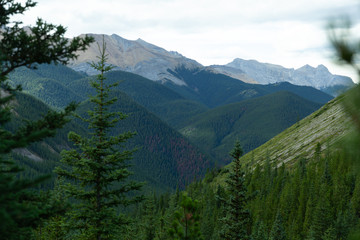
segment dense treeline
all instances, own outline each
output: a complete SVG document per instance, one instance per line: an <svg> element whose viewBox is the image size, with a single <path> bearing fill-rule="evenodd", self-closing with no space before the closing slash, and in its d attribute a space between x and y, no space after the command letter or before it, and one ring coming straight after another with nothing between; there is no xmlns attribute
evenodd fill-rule
<svg viewBox="0 0 360 240"><path fill-rule="evenodd" d="M321 105L306 100L294 94L285 91L271 94L253 99L244 100L240 102L218 107L193 117L183 124L180 132L187 137L205 152L209 153L221 163L229 161L227 154L231 149L231 147L236 140L240 140L244 151L248 152L260 146L270 139L295 123L318 109Z"/></svg>
<svg viewBox="0 0 360 240"><path fill-rule="evenodd" d="M204 176L206 169L211 168L213 162L211 157L204 155L198 148L193 146L190 142L179 133L165 124L155 115L149 112L140 105L134 102L132 99L122 92L115 90L111 92L110 96L119 98L117 102L108 109L111 111L121 111L129 116L122 120L121 124L112 130L112 134L116 134L127 131L137 132L135 136L127 142L128 147L139 149L134 154L132 170L137 173L133 177L140 181L147 181L156 189L162 190L175 189L178 183L183 187L194 179L194 176ZM91 108L91 104L87 101L80 105L77 111L80 115L86 114L89 108ZM164 184L160 187L155 185L159 184ZM86 128L88 126L82 125Z"/></svg>
<svg viewBox="0 0 360 240"><path fill-rule="evenodd" d="M31 118L37 115L28 110L25 121L20 124L12 121L12 116L18 114L12 109L16 103L16 93L22 90L20 85L12 86L8 79L8 74L23 66L30 68L36 63L60 63L67 64L70 59L76 58L75 52L85 49L93 40L87 37L69 40L64 37L65 31L64 27L46 23L39 18L35 25L26 29L20 27L21 23L11 20L13 15L23 14L28 9L37 5L30 0L20 3L9 0L0 1L0 10L1 14L0 21L1 36L0 47L0 193L0 239L28 239L32 236L33 230L52 214L58 212L53 202L49 201L48 194L44 194L34 191L33 188L44 182L47 176L38 176L33 179L27 178L23 171L10 156L13 152L26 147L32 143L41 141L48 137L54 137L57 129L62 128L69 120L69 116L75 109L75 104L70 104L60 112L49 110L39 118Z"/></svg>
<svg viewBox="0 0 360 240"><path fill-rule="evenodd" d="M134 137L127 142L128 147L139 149L134 154L133 165L129 168L136 173L132 178L139 181L144 181L148 182L147 188L155 189L160 192L175 189L178 183L184 186L193 180L195 175L199 177L204 176L206 169L211 168L214 161L209 156L205 156L198 148L193 145L180 134L176 131L165 124L156 116L137 104L123 92L113 91L110 96L115 96L119 99L118 103L111 107L111 111L121 111L128 114L128 118L124 119L121 125L111 132L118 133L128 131L133 131L137 133ZM55 166L59 163L61 151L69 149L73 144L66 138L70 131L75 131L80 134L87 135L87 125L80 122L73 118L72 121L66 124L63 128L58 130L54 138L47 138L40 142L31 144L24 149L14 151L13 156L17 163L24 167L27 177L33 179L42 174L52 174ZM26 119L30 119L35 120L39 119L51 109L41 101L27 94L21 93L17 93L16 102L13 107L14 114L11 121L5 125L5 128L12 131L18 127L24 125ZM82 115L86 113L91 106L90 102L86 101L77 107L77 113ZM53 186L54 181L50 181L46 186ZM35 158L31 158L31 152Z"/></svg>
<svg viewBox="0 0 360 240"><path fill-rule="evenodd" d="M57 66L48 64L38 65L38 69L34 70L28 69L24 67L18 69L12 73L9 77L10 81L8 82L14 86L20 84L21 84L23 91L31 95L36 97L55 109L61 109L63 108L72 101L80 102L85 99L79 95L74 91L66 87L66 82L78 79L75 77L81 77L81 75L77 76L68 68L64 66ZM63 79L60 77L63 76Z"/></svg>
<svg viewBox="0 0 360 240"><path fill-rule="evenodd" d="M243 166L245 172L246 200L246 208L250 214L250 239L322 239L348 239L349 235L354 235L360 226L360 187L359 166L356 160L343 151L331 154L320 151L321 147L319 144L317 153L310 159L301 159L293 168L286 168L283 164L279 166L268 161L263 164L250 169ZM209 172L203 180L195 182L188 186L185 192L192 200L197 203L197 207L192 214L198 214L201 234L206 239L224 239L220 235L224 227L223 217L228 211L224 202L232 193L225 182L232 170L224 169ZM136 219L132 224L131 239L171 239L169 234L173 228L172 223L177 216L176 212L182 208L181 201L183 193L177 192L171 195L150 196L147 202L143 203L134 214ZM147 238L150 231L152 238Z"/></svg>
<svg viewBox="0 0 360 240"><path fill-rule="evenodd" d="M66 63L75 58L77 50L84 50L93 40L87 37L70 41L64 38L65 27L44 23L40 18L34 27L29 28L30 35L21 27L19 22L10 22L10 16L22 13L37 4L29 0L22 4L10 0L0 1L2 38L0 42L0 149L0 239L78 239L87 240L114 239L183 239L187 240L218 239L313 239L318 240L341 239L360 239L360 214L359 139L360 125L356 120L358 130L345 145L324 152L318 144L315 154L309 159L300 159L295 166L287 167L266 161L256 166L242 166L241 160L242 150L238 141L230 155L234 162L226 169L209 171L203 180L192 182L183 193L178 190L173 194L151 195L141 204L142 197L133 192L143 185L127 179L133 173L128 169L132 151L123 146L134 133L126 131L121 134L112 131L115 124L127 117L121 112L116 112L111 109L117 99L108 93L115 84L104 85L104 73L112 68L106 64L105 43L102 48L100 62L91 65L101 72L91 84L96 90L96 95L89 98L94 105L88 113L88 118L77 116L88 124L89 132L82 134L72 132L68 135L74 145L62 153L61 166L55 169L59 177L50 191L37 191L37 186L45 190L44 181L48 176L35 176L52 168L53 162L46 162L41 169L33 162L23 159L21 152L40 148L43 143L51 145L51 141L40 142L49 137L54 137L57 130L66 124L77 105L71 104L61 112L52 111L45 108L37 109L47 112L41 116L38 111L31 111L32 105L23 104L26 122L11 117L18 114L13 106L26 95L15 95L21 88L10 85L7 78L11 72L23 66L31 67L35 63ZM163 138L156 135L147 138L141 135L150 151L154 151L164 139L170 144L161 150L170 156L176 164L179 184L193 180L184 175L190 172L195 176L207 166L205 157L201 156L196 149L184 152L183 147L188 145L187 141L179 138ZM359 108L359 86L343 101L353 119L360 119ZM48 146L35 157L42 159L52 158L53 153ZM43 71L43 78L52 74L51 68ZM352 63L352 56L342 55L347 62ZM138 202L131 210L122 208ZM79 76L69 72L68 79Z"/></svg>
<svg viewBox="0 0 360 240"><path fill-rule="evenodd" d="M214 73L205 69L188 69L184 66L180 66L174 71L169 70L173 75L185 81L188 87L181 86L167 82L166 85L186 98L200 102L211 108L237 102L248 99L255 98L280 91L288 91L310 101L323 104L329 101L332 97L325 93L310 87L297 86L286 82L266 85L250 84L246 83L222 74Z"/></svg>
<svg viewBox="0 0 360 240"><path fill-rule="evenodd" d="M195 99L183 94L179 90L174 91L163 85L135 74L119 71L112 71L105 74L109 83L121 83L113 89L120 95L127 95L126 104L118 104L117 107L124 105L139 104L172 127L178 130L191 140L202 151L214 157L220 165L228 164L229 159L227 155L236 139L240 139L245 153L256 148L299 120L319 108L322 104L316 103L316 96L324 94L317 90L306 87L298 87L284 83L272 86L263 86L241 83L243 82L220 75L188 72L189 76L185 75L194 81L192 87L203 89L198 93L202 99ZM10 77L10 83L15 84L22 84L24 91L40 99L54 108L60 109L72 101L81 102L86 101L88 95L95 91L87 84L91 79L80 74L65 66L45 65L40 65L36 71L24 68L17 69ZM218 101L219 105L212 105L207 101ZM234 100L226 100L230 96L234 96ZM262 93L257 95L251 95L252 92ZM224 88L222 80L225 81L226 88Z"/></svg>

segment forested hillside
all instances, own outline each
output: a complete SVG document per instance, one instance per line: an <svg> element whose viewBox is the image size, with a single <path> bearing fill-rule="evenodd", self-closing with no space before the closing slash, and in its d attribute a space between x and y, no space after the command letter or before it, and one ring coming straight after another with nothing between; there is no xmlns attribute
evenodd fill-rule
<svg viewBox="0 0 360 240"><path fill-rule="evenodd" d="M199 68L199 64L174 52L169 52L140 40L130 42L115 35L109 52L104 35L98 47L97 61L88 66L96 75L90 76L72 70L64 65L75 63L80 51L95 50L94 38L84 35L71 39L65 38L66 28L60 25L49 24L39 18L33 26L25 27L14 19L36 5L33 1L0 0L0 230L0 240L96 240L276 240L356 240L360 238L360 85L356 86L336 99L314 88L297 86L287 83L264 85L249 84L215 72L209 68ZM359 42L348 41L347 30L338 36L334 28L330 40L340 61L351 65L358 73ZM134 68L143 73L153 66L160 65L161 82L155 82L131 73L118 71L106 61L122 62L113 53L120 43L122 53L129 53ZM149 60L144 68L137 64Z"/></svg>
<svg viewBox="0 0 360 240"><path fill-rule="evenodd" d="M152 233L160 239L167 239L184 231L201 237L193 239L224 239L230 227L238 229L239 239L253 239L257 240L270 239L359 239L360 235L360 183L359 179L360 157L358 145L360 141L358 124L353 124L351 117L357 115L358 111L354 109L346 113L342 108L358 97L359 86L344 96L340 96L322 108L288 129L257 149L238 159L234 157L232 163L224 168L209 172L204 179L190 184L185 191L170 195L152 196L134 212L135 220L127 236L134 239L142 239ZM192 216L189 225L185 224L187 216ZM298 145L308 144L303 147ZM236 146L231 153L233 155Z"/></svg>
<svg viewBox="0 0 360 240"><path fill-rule="evenodd" d="M69 149L71 145L67 138L68 132L75 129L82 134L86 134L86 129L73 122L69 122L65 127L58 131L55 137L51 138L47 138L41 142L36 142L24 148L16 149L13 151L12 156L20 166L24 168L24 172L19 175L23 178L30 179L34 179L41 175L45 175L52 174L54 168L59 162L60 156L59 154L62 150ZM7 130L14 131L21 126L25 126L25 120L27 119L38 120L47 113L51 109L41 101L29 95L21 93L17 93L16 100L13 104L13 110L15 114L12 117L12 121L4 126ZM42 187L46 186L46 188L53 187L53 180L48 182L43 183Z"/></svg>
<svg viewBox="0 0 360 240"><path fill-rule="evenodd" d="M118 83L115 90L124 92L136 102L144 107L172 127L178 130L194 144L199 146L207 154L217 158L216 162L221 165L228 161L227 154L233 141L241 138L245 152L255 148L312 112L321 106L318 101L322 103L332 98L331 97L315 89L308 87L300 87L285 83L264 86L244 83L226 76L205 71L195 72L179 68L179 73L188 82L188 87L184 88L163 85L137 75L121 71L112 71L105 74L107 81L113 84ZM21 68L11 75L10 79L13 84L22 84L25 91L41 99L55 108L61 108L72 101L80 102L86 99L88 95L94 93L89 83L93 76L85 77L64 66L42 65L36 70ZM224 117L230 113L238 116L231 119L223 121ZM218 128L218 123L209 127L209 122L220 121L222 126ZM268 94L284 95L277 99ZM286 97L282 91L288 91L290 95ZM243 106L239 103L245 100L249 101ZM64 81L60 80L64 73ZM30 78L35 80L29 81Z"/></svg>
<svg viewBox="0 0 360 240"><path fill-rule="evenodd" d="M214 161L211 157L200 152L198 148L193 145L180 134L165 124L158 118L136 103L122 92L113 92L119 99L118 104L114 106L111 110L121 111L129 115L122 123L112 134L128 131L132 131L137 133L132 140L127 143L126 149L139 148L134 154L134 160L131 168L135 173L134 178L140 181L144 181L148 182L148 188L157 189L159 192L168 191L178 186L182 187L189 183L194 179L204 175L206 171L214 166ZM61 150L69 149L72 143L68 141L67 135L70 130L86 136L87 126L78 121L73 120L57 133L56 137L47 139L43 142L35 143L24 149L15 150L14 156L20 165L25 167L26 171L22 173L31 178L34 178L40 174L52 174L52 171L59 161ZM10 130L20 126L23 119L38 119L49 110L49 107L40 101L26 94L18 94L14 109L16 115L11 123L6 127ZM85 102L79 106L77 113L84 115L89 107L89 102ZM54 184L51 181L49 185Z"/></svg>
<svg viewBox="0 0 360 240"><path fill-rule="evenodd" d="M343 139L348 134L353 131L354 131L351 120L343 106L345 98L345 96L341 95L323 106L312 114L301 120L276 136L261 146L246 154L242 159L246 163L254 164L257 162L267 159L280 163L283 162L290 164L294 164L298 159L311 157L315 152L318 143L321 145L323 151L330 151L329 148L336 148L340 147L334 144Z"/></svg>
<svg viewBox="0 0 360 240"><path fill-rule="evenodd" d="M113 83L120 82L116 89L124 92L129 96L133 98L133 100L143 106L150 111L154 113L171 126L175 127L190 117L207 110L208 108L204 104L191 100L189 100L159 83L154 82L135 74L121 71L113 71L106 74L106 76L109 82ZM71 89L75 89L85 97L89 94L91 90L87 83L91 77L74 81L67 86Z"/></svg>
<svg viewBox="0 0 360 240"><path fill-rule="evenodd" d="M289 92L278 92L276 93L223 106L215 108L192 118L180 128L180 132L203 149L203 151L211 153L219 161L227 161L221 157L225 157L231 149L231 144L238 140L240 141L245 152L249 151L256 148L265 142L311 113L318 109L321 105L306 100L296 95Z"/></svg>
<svg viewBox="0 0 360 240"><path fill-rule="evenodd" d="M84 76L62 65L43 64L41 65L37 65L37 70L30 69L23 67L17 69L9 76L11 84L15 86L21 84L23 91L32 95L43 101L50 106L57 108L63 108L72 101L81 102L79 101L85 100L77 92L67 87L68 84L77 79L84 77Z"/></svg>
<svg viewBox="0 0 360 240"><path fill-rule="evenodd" d="M157 117L136 103L124 93L117 91L113 91L112 96L117 96L118 100L109 110L114 111L120 111L128 115L127 119L122 120L121 125L113 130L112 134L116 135L122 132L136 132L136 134L128 143L129 149L134 148L138 148L133 157L133 170L137 179L142 181L146 181L151 185L161 191L166 190L174 189L178 186L183 187L188 183L192 182L194 179L204 175L208 169L212 168L214 164L214 160L206 154L202 153L199 149L180 134L165 124ZM78 109L79 114L84 115L91 105L87 100ZM163 190L160 186L166 187Z"/></svg>
<svg viewBox="0 0 360 240"><path fill-rule="evenodd" d="M241 188L245 196L239 203L249 214L242 239L253 239L257 240L276 239L358 239L359 219L360 210L359 205L360 188L358 156L351 158L344 152L325 154L320 151L311 158L299 160L290 170L284 165L276 166L267 161L263 161L254 168L248 168L243 164L244 178ZM139 206L139 210L134 213L135 220L128 233L129 238L136 239L142 239L152 232L161 239L171 239L167 230L179 226L179 231L195 232L193 225L186 226L183 222L187 215L199 216L191 224L197 223L203 239L224 239L222 234L226 229L227 221L234 225L238 222L228 218L227 202L234 196L234 192L230 192L228 183L230 170L213 171L207 174L204 180L192 183L185 192L157 197L150 196L148 201ZM189 209L184 201L184 194L189 197L194 207Z"/></svg>
<svg viewBox="0 0 360 240"><path fill-rule="evenodd" d="M187 86L181 86L169 83L165 85L179 93L186 98L198 101L212 108L218 106L241 101L247 99L254 98L279 91L288 91L293 93L310 101L323 104L329 101L332 97L326 93L310 87L298 86L285 82L266 85L252 84L246 83L222 74L215 73L209 70L199 69L187 69L183 67L179 67L170 73L182 79L186 82Z"/></svg>

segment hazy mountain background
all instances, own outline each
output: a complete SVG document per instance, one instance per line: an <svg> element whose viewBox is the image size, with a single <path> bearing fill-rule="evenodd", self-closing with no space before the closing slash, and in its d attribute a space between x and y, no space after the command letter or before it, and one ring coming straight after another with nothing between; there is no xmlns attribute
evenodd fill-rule
<svg viewBox="0 0 360 240"><path fill-rule="evenodd" d="M146 42L141 39L134 41L125 39L115 34L110 35L88 34L94 37L97 42L101 42L103 37L107 45L109 54L108 59L108 63L118 67L119 70L135 73L152 80L163 82L171 82L178 85L186 85L183 79L168 73L179 67L183 67L190 70L206 68L215 73L220 73L245 82L250 83L266 84L282 82L288 82L296 85L305 86L310 86L335 96L354 85L353 81L349 77L336 75L331 74L325 66L319 64L316 68L306 65L298 69L290 69L277 65L266 63L261 63L255 60L245 60L238 58L225 65L216 65L205 67L194 60L187 58L176 52L166 50L162 48ZM95 42L86 52L80 52L79 58L70 65L73 69L91 74L96 74L89 66L87 62L96 60L98 48Z"/></svg>

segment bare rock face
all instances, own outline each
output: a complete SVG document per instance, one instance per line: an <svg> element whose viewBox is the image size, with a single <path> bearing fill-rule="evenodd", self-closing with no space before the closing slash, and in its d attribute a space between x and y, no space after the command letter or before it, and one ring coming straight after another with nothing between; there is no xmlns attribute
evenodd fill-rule
<svg viewBox="0 0 360 240"><path fill-rule="evenodd" d="M253 60L245 60L237 58L233 61L225 66L243 71L247 75L255 81L261 84L267 84L279 82L287 82L291 83L295 85L306 86L310 86L322 90L332 87L337 86L342 86L345 88L350 87L354 85L353 81L349 77L336 75L331 74L328 70L324 65L320 65L315 68L308 65L306 65L298 69L290 68L285 68L281 66L272 64L265 63L261 63L257 61Z"/></svg>
<svg viewBox="0 0 360 240"><path fill-rule="evenodd" d="M207 70L226 75L233 78L240 80L247 83L254 84L258 84L258 82L248 75L243 71L241 69L225 66L227 65L212 65L208 67L207 66Z"/></svg>
<svg viewBox="0 0 360 240"><path fill-rule="evenodd" d="M99 52L98 48L98 44L101 44L104 37L107 48L108 58L107 63L116 66L117 69L134 73L155 81L171 81L179 85L185 85L185 82L169 73L168 70L173 70L179 66L184 66L189 69L202 67L202 65L193 60L187 58L176 52L171 52L146 42L141 39L135 41L127 40L119 36L114 34L110 36L109 35L87 34L90 36L94 37L95 41L86 52L79 52L79 55L78 59L70 63L70 67L76 70L85 72L91 75L96 74L89 65L88 63L96 60Z"/></svg>
<svg viewBox="0 0 360 240"><path fill-rule="evenodd" d="M78 53L79 55L78 59L70 63L70 67L77 71L81 71L91 75L98 73L90 67L89 62L97 61L99 50L98 44L102 44L104 38L107 48L108 58L107 63L115 66L115 70L121 70L137 74L154 81L158 81L162 83L169 82L182 86L186 85L185 81L175 74L173 74L178 67L184 67L191 70L196 69L204 69L214 73L223 74L247 83L256 84L270 84L282 82L287 82L296 85L313 87L335 96L354 85L353 81L348 77L331 74L325 66L319 64L316 68L306 65L298 69L290 68L285 68L281 66L267 63L261 63L255 60L245 60L238 58L231 62L225 65L214 65L205 67L194 60L187 58L176 52L166 50L140 39L134 41L125 39L115 34L111 35L91 34L86 34L94 37L95 41L87 51Z"/></svg>

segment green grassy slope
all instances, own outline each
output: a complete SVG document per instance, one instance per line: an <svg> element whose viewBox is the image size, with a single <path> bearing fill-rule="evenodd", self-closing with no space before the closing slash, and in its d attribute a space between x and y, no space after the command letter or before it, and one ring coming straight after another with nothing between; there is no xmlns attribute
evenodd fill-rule
<svg viewBox="0 0 360 240"><path fill-rule="evenodd" d="M274 137L264 144L243 156L242 158L244 162L254 164L253 160L256 159L256 162L261 161L268 158L271 161L276 161L280 164L284 162L291 165L298 159L302 157L307 157L313 154L318 143L320 143L323 150L332 145L351 131L351 120L345 113L342 106L343 96L339 96L322 107L318 110Z"/></svg>

